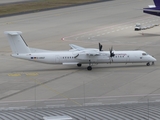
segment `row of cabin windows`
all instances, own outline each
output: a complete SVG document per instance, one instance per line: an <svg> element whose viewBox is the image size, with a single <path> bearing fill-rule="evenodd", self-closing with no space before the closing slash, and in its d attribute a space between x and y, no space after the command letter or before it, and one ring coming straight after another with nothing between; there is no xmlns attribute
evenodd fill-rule
<svg viewBox="0 0 160 120"><path fill-rule="evenodd" d="M69 57L63 57L63 59L73 59L75 57L71 56ZM117 58L120 57L125 57L123 56L113 56Z"/></svg>
<svg viewBox="0 0 160 120"><path fill-rule="evenodd" d="M75 57L71 56L69 57L63 57L63 59L73 59Z"/></svg>
<svg viewBox="0 0 160 120"><path fill-rule="evenodd" d="M116 57L125 57L123 56L113 56Z"/></svg>

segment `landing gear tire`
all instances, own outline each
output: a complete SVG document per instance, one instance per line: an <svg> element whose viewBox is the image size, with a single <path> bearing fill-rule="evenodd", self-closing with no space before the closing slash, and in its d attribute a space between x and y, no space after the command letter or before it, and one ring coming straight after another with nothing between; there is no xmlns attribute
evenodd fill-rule
<svg viewBox="0 0 160 120"><path fill-rule="evenodd" d="M81 67L83 65L81 64L77 64L78 67Z"/></svg>
<svg viewBox="0 0 160 120"><path fill-rule="evenodd" d="M154 65L154 62L152 62L152 65Z"/></svg>
<svg viewBox="0 0 160 120"><path fill-rule="evenodd" d="M149 66L150 66L150 65L149 61L146 65Z"/></svg>
<svg viewBox="0 0 160 120"><path fill-rule="evenodd" d="M89 65L87 68L88 71L91 71L92 69L91 65L90 67Z"/></svg>

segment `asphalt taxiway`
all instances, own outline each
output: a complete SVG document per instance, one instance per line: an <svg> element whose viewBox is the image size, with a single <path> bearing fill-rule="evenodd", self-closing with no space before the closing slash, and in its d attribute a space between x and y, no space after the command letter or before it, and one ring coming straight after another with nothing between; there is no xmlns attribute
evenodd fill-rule
<svg viewBox="0 0 160 120"><path fill-rule="evenodd" d="M135 32L134 27L137 22L145 26L153 24L159 24L160 20L159 17L152 16L144 14L140 9L147 6L149 4L153 4L151 0L112 0L114 1L103 2L94 4L72 7L67 8L34 13L2 18L0 20L0 61L1 65L0 70L0 109L4 109L18 107L30 108L34 107L63 106L82 106L86 104L90 104L94 105L99 104L109 104L148 101L147 96L154 95L159 96L160 92L160 84L159 80L160 76L160 50L159 52L160 42L159 38L160 34L160 26L145 31ZM86 47L98 48L98 43L103 44L103 50L108 50L112 45L115 50L132 50L141 49L154 56L157 60L154 65L146 66L145 63L137 64L101 64L94 66L92 71L87 71L87 65L83 65L80 69L76 66L51 65L32 62L13 58L10 56L11 52L9 45L3 31L7 31L10 30L23 31L22 35L26 42L31 47L53 50L68 50L71 48L67 45L71 43ZM105 102L101 102L101 98L106 99ZM154 101L158 101L160 97L157 97ZM58 103L57 100L61 100Z"/></svg>

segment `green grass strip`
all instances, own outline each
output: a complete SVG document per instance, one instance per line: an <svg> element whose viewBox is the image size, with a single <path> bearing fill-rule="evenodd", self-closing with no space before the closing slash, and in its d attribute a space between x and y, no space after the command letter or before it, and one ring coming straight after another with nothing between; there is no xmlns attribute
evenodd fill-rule
<svg viewBox="0 0 160 120"><path fill-rule="evenodd" d="M102 1L100 0L35 0L37 1L29 2L16 3L1 5L0 8L0 16L8 15L12 14L25 13L25 12L38 11L42 10L55 8L62 7L66 6L75 5L86 3L96 2L97 1Z"/></svg>

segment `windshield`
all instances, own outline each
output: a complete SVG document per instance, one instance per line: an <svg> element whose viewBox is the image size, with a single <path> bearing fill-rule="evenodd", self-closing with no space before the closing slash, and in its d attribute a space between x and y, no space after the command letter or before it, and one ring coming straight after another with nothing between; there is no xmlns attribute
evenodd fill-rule
<svg viewBox="0 0 160 120"><path fill-rule="evenodd" d="M146 53L142 53L143 56L149 55Z"/></svg>

